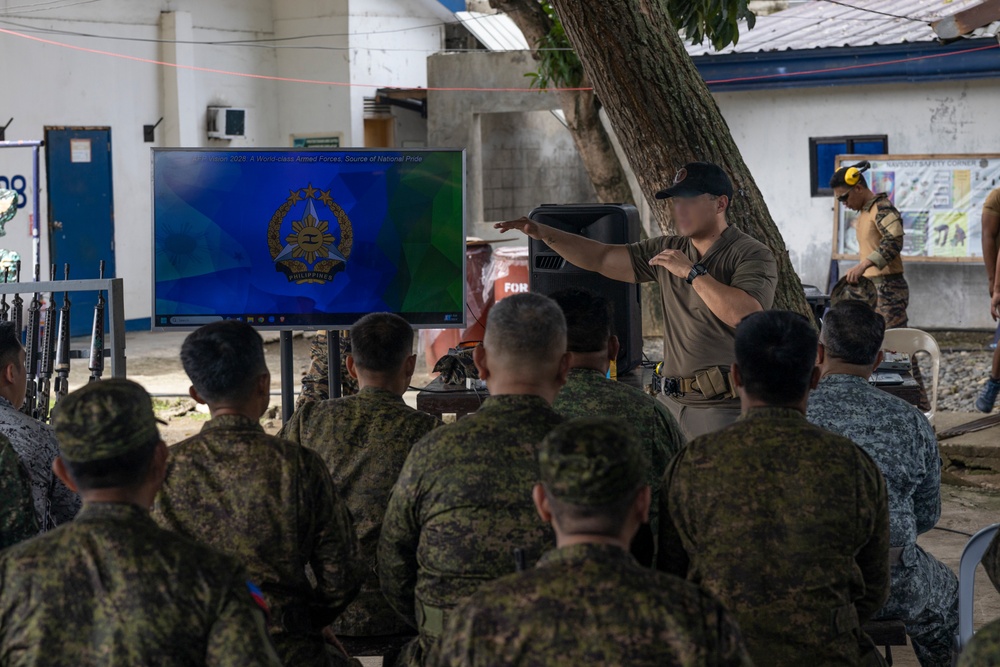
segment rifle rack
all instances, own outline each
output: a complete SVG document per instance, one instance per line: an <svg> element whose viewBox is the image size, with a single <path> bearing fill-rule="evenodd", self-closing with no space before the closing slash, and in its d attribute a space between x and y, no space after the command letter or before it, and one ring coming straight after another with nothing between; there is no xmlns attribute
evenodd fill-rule
<svg viewBox="0 0 1000 667"><path fill-rule="evenodd" d="M28 295L36 293L87 292L107 291L107 307L110 325L107 330L110 345L105 347L105 357L110 356L111 366L111 376L115 378L126 378L125 327L123 292L123 278L106 278L104 279L75 279L58 281L18 282L0 283L0 294L11 295L15 294ZM89 358L89 353L82 353L71 349L71 358ZM56 304L52 312L57 313L59 309ZM50 309L55 305L50 302Z"/></svg>

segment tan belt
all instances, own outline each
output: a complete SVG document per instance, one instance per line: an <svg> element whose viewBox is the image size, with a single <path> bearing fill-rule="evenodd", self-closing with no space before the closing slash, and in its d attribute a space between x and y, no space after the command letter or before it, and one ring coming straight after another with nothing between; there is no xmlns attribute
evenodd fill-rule
<svg viewBox="0 0 1000 667"><path fill-rule="evenodd" d="M419 631L434 638L438 638L443 634L443 630L445 618L445 610L427 605L416 599L416 615Z"/></svg>
<svg viewBox="0 0 1000 667"><path fill-rule="evenodd" d="M728 370L721 367L711 367L705 370L697 372L694 377L686 378L674 378L677 382L680 394L693 393L701 393L706 399L725 398L738 398L738 393Z"/></svg>

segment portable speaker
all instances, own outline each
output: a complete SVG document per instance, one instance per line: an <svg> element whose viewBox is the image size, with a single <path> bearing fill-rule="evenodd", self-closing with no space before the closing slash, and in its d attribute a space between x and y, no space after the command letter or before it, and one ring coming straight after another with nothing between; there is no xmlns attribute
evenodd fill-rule
<svg viewBox="0 0 1000 667"><path fill-rule="evenodd" d="M529 247L530 291L547 295L568 287L587 289L610 299L614 309L614 332L619 338L621 346L617 361L617 373L626 373L641 363L643 346L641 309L639 285L612 280L594 272L584 270L568 262L543 242L530 239ZM543 205L532 210L529 217L537 222L607 244L624 244L639 241L640 223L637 209L633 205L615 204L567 204L563 205Z"/></svg>

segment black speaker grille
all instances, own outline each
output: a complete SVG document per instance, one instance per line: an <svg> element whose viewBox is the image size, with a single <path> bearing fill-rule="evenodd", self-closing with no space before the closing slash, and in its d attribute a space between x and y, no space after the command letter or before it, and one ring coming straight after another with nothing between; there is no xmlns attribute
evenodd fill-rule
<svg viewBox="0 0 1000 667"><path fill-rule="evenodd" d="M557 255L537 255L535 258L535 268L543 270L560 270L565 262L563 258Z"/></svg>

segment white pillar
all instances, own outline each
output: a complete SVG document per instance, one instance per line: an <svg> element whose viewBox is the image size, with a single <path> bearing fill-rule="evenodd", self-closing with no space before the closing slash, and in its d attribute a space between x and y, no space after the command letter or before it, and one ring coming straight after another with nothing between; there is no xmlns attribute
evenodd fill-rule
<svg viewBox="0 0 1000 667"><path fill-rule="evenodd" d="M204 110L195 109L195 74L192 70L176 67L163 67L162 71L163 99L163 116L161 145L169 147L197 147L202 145L206 136ZM160 38L166 40L162 44L162 59L166 62L184 66L194 65L193 33L191 13L187 12L160 12Z"/></svg>

